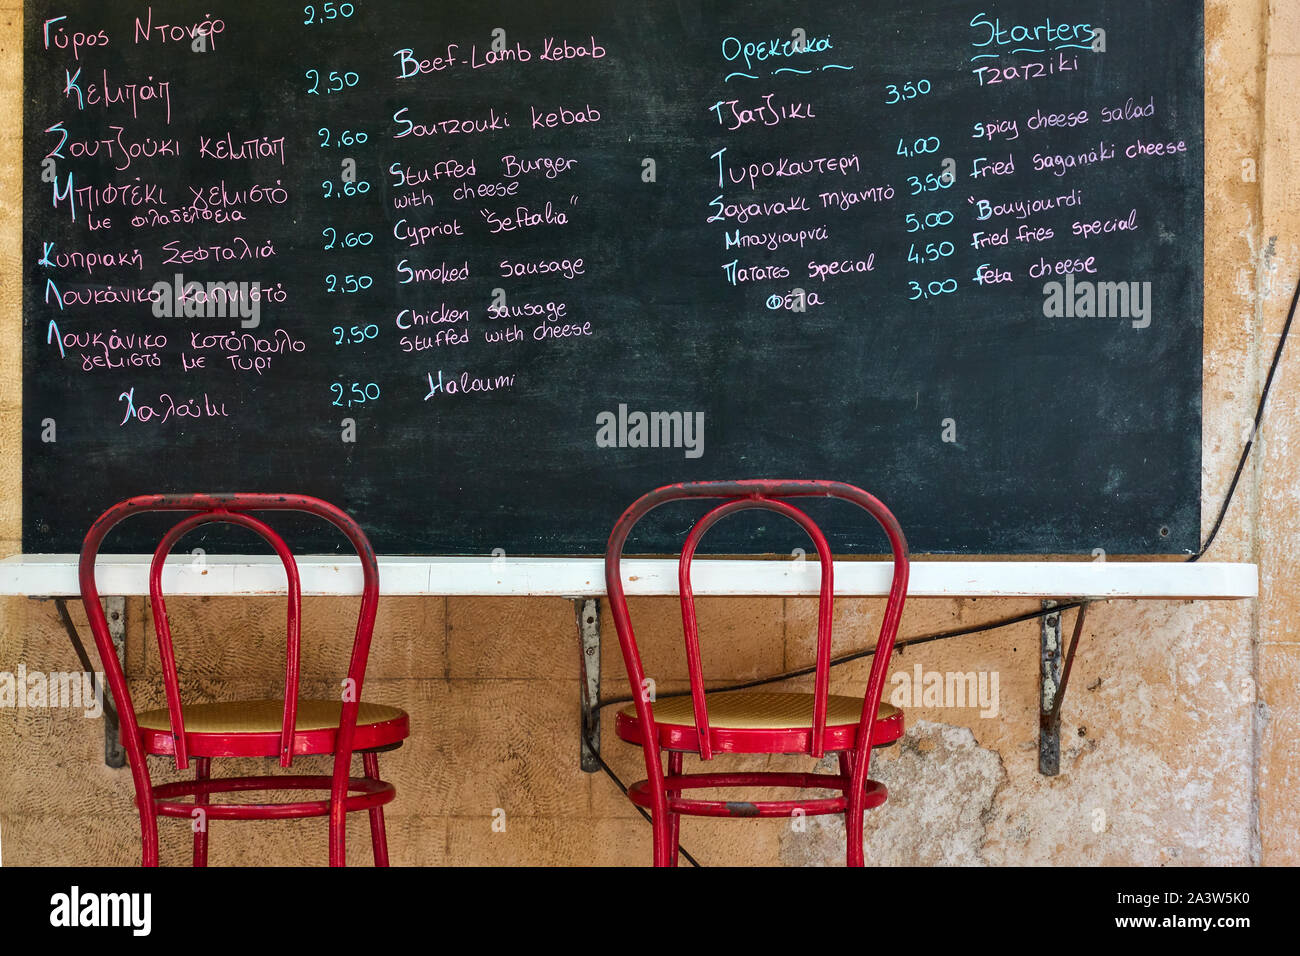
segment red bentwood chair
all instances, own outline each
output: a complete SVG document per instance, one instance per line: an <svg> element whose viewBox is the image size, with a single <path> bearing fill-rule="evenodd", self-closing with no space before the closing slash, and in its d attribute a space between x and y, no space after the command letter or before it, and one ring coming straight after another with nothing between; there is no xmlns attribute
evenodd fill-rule
<svg viewBox="0 0 1300 956"><path fill-rule="evenodd" d="M260 494L180 494L139 496L122 501L105 512L88 530L78 567L81 595L119 715L121 735L133 776L141 824L144 866L158 866L158 816L196 820L193 850L194 866L207 865L207 821L222 819L283 819L329 816L329 865L345 865L345 817L347 812L369 811L375 865L389 864L382 806L395 799L395 787L379 778L377 751L396 748L409 734L409 715L397 708L361 702L361 692L378 604L378 568L375 554L361 528L344 512L322 500L305 496ZM170 628L161 586L165 558L185 534L211 522L246 527L265 539L283 563L288 583L287 646L284 697L280 699L182 705ZM296 511L317 515L339 528L357 550L363 575L363 593L347 678L337 701L298 699L301 616L301 590L297 563L282 538L249 511ZM150 568L150 598L168 707L136 714L110 634L95 582L96 555L107 533L122 520L134 514L159 511L196 512L175 524L156 548ZM219 757L279 757L282 768L290 768L294 756L334 754L332 775L278 775L210 778L210 760ZM213 793L315 789L330 792L326 800L266 803L211 803ZM194 757L195 779L155 786L151 782L146 755L173 755L178 770L186 770ZM350 777L352 753L362 753L364 778Z"/></svg>
<svg viewBox="0 0 1300 956"><path fill-rule="evenodd" d="M635 701L616 716L616 732L621 739L642 746L648 778L629 787L631 802L652 812L654 865L677 865L680 816L779 817L844 813L846 822L848 866L863 866L864 811L886 802L886 786L867 778L871 747L893 742L903 734L903 713L880 701L906 595L909 567L906 541L896 519L878 499L854 486L835 482L804 480L746 480L679 484L662 487L641 497L620 517L611 534L606 555L607 591ZM804 529L814 544L821 566L815 683L813 694L726 692L705 692L691 574L692 560L702 535L723 517L748 509L766 509L788 517ZM783 500L831 496L853 502L871 514L886 532L893 555L893 576L865 696L861 699L828 694L834 598L832 554L823 533L805 513ZM645 677L629 615L619 563L630 531L643 516L664 503L689 498L725 498L690 528L679 559L679 585L691 695L647 700ZM707 762L717 753L838 755L839 774L770 772L683 774L683 756L690 750ZM733 787L821 788L841 791L839 796L815 799L749 802L686 798L683 791ZM660 751L669 753L666 775Z"/></svg>

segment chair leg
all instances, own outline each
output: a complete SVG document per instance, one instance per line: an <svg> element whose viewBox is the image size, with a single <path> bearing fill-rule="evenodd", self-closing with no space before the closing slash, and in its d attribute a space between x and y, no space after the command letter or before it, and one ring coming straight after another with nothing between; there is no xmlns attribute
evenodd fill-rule
<svg viewBox="0 0 1300 956"><path fill-rule="evenodd" d="M650 808L653 848L653 867L667 867L673 865L673 855L670 844L671 836L670 829L671 823L667 805L667 791L653 787L653 778L651 782L652 802ZM663 772L661 758L657 753L652 756L647 752L647 768L652 774L661 776ZM671 767L672 757L670 752L669 762Z"/></svg>
<svg viewBox="0 0 1300 956"><path fill-rule="evenodd" d="M671 855L669 865L674 867L678 866L679 860L681 814L668 811L666 817L668 851ZM682 774L684 752L670 751L668 763L668 774L672 776ZM671 799L679 795L681 791L668 791L665 799Z"/></svg>
<svg viewBox="0 0 1300 956"><path fill-rule="evenodd" d="M351 752L345 759L342 753L336 750L330 790L328 822L329 867L346 867L347 818L346 803L350 791L351 767Z"/></svg>
<svg viewBox="0 0 1300 956"><path fill-rule="evenodd" d="M667 812L659 813L652 810L653 850L653 866L658 867L668 867L672 865L669 843Z"/></svg>
<svg viewBox="0 0 1300 956"><path fill-rule="evenodd" d="M864 867L864 852L863 848L864 830L865 802L860 795L850 801L850 805L845 814L847 845L847 867Z"/></svg>
<svg viewBox="0 0 1300 956"><path fill-rule="evenodd" d="M159 839L153 787L144 755L131 747L128 740L123 740L128 756L128 762L132 775L140 821L142 854L140 863L144 867L157 867L159 863Z"/></svg>
<svg viewBox="0 0 1300 956"><path fill-rule="evenodd" d="M389 863L383 807L377 807L369 811L374 860L376 867L388 867ZM368 751L362 754L364 773L367 779L379 780L378 759L377 753L373 751Z"/></svg>
<svg viewBox="0 0 1300 956"><path fill-rule="evenodd" d="M849 806L845 812L847 848L847 867L864 867L864 854L863 850L865 803L864 795L860 792L856 794L849 793ZM853 751L842 751L838 754L840 774L851 781L853 775L854 755Z"/></svg>
<svg viewBox="0 0 1300 956"><path fill-rule="evenodd" d="M194 833L193 850L193 867L206 867L208 862L208 829L209 823L205 815L198 817L199 827ZM210 774L210 757L195 757L195 781L208 781ZM195 807L202 807L208 804L209 800L208 795L203 792L195 795Z"/></svg>
<svg viewBox="0 0 1300 956"><path fill-rule="evenodd" d="M153 798L151 792L146 792L139 797L140 803L139 807L142 839L142 867L157 867L159 863L159 842L157 822L157 817L153 810Z"/></svg>

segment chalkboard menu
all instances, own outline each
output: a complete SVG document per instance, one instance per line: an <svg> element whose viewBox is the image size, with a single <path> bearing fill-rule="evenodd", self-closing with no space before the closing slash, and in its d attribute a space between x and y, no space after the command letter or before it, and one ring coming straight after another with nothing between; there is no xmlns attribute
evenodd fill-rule
<svg viewBox="0 0 1300 956"><path fill-rule="evenodd" d="M786 0L593 0L484 2L27 2L24 27L24 550L74 552L92 518L121 496L160 491L284 491L319 495L353 512L383 554L599 554L616 515L640 493L672 480L827 477L869 488L896 512L915 551L1000 553L1179 552L1196 548L1199 535L1203 168L1203 29L1201 0L958 0L885 4ZM837 552L878 552L883 541L860 515L821 511ZM633 546L663 551L686 518L665 517ZM332 538L304 530L299 548L330 550ZM125 552L152 546L142 530L116 539ZM757 525L736 525L717 546L735 548ZM773 551L798 543L793 532L769 532Z"/></svg>

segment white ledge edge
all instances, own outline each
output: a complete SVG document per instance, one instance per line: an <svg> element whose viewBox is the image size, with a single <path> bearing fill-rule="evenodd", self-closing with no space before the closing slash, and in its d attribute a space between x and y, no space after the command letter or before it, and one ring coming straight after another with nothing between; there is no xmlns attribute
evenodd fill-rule
<svg viewBox="0 0 1300 956"><path fill-rule="evenodd" d="M1238 599L1258 597L1258 567L1252 564L1161 561L1080 561L972 561L912 560L908 593L910 597L1056 597L1178 599ZM382 596L516 596L597 597L606 593L602 558L379 557ZM815 560L699 559L693 570L693 590L702 596L814 596L820 584L820 569ZM179 596L285 594L284 574L276 557L207 555L200 563L186 554L170 558L164 572L164 593ZM78 597L76 554L16 555L0 560L0 596ZM359 595L362 578L357 560L331 556L305 556L297 559L304 595ZM147 596L149 555L108 555L100 558L96 579L102 595ZM888 592L892 562L840 560L834 564L836 596L882 596ZM623 561L624 587L628 595L677 595L677 560L632 558Z"/></svg>

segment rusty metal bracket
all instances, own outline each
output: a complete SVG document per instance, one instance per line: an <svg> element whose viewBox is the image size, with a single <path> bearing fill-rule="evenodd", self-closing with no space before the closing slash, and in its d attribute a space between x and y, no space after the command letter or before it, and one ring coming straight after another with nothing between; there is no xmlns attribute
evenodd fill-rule
<svg viewBox="0 0 1300 956"><path fill-rule="evenodd" d="M118 713L109 688L102 683L100 676L95 670L84 645L67 609L65 598L55 598L54 603L77 658L85 673L89 674L96 694L102 696L103 704L105 740L105 765L111 768L120 768L126 766L126 754L120 742ZM104 599L110 634L120 661L125 661L125 598L120 596L109 596Z"/></svg>
<svg viewBox="0 0 1300 956"><path fill-rule="evenodd" d="M602 770L599 754L600 740L600 715L599 704L601 653L600 640L600 608L598 599L590 598L574 599L580 651L580 765L583 772L594 773Z"/></svg>
<svg viewBox="0 0 1300 956"><path fill-rule="evenodd" d="M1067 651L1063 652L1060 610L1041 617L1040 644L1039 768L1041 775L1058 776L1060 765L1060 713L1074 658L1082 632L1088 602L1078 605L1071 642ZM1043 602L1044 609L1055 608L1058 602L1048 600Z"/></svg>

